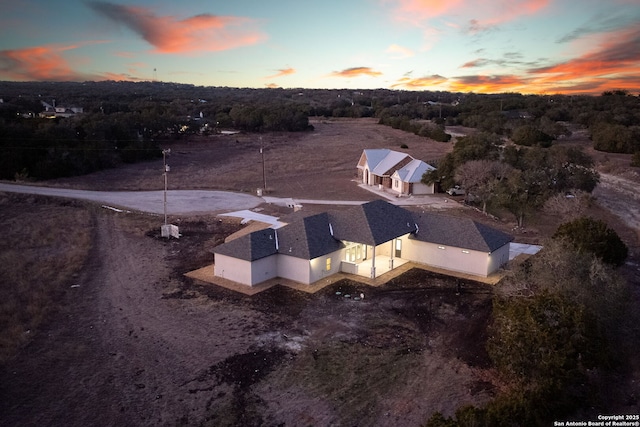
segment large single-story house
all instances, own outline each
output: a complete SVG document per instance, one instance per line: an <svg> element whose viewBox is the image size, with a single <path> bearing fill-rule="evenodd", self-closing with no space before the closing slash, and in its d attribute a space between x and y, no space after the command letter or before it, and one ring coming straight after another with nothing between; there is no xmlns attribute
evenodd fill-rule
<svg viewBox="0 0 640 427"><path fill-rule="evenodd" d="M427 185L421 182L422 175L426 172L436 168L405 153L395 151L388 149L364 149L357 165L359 179L364 185L376 186L389 189L400 194L406 195L433 194L435 189L434 184Z"/></svg>
<svg viewBox="0 0 640 427"><path fill-rule="evenodd" d="M215 276L250 286L278 277L308 284L339 272L374 278L410 261L453 271L485 277L494 272L508 261L511 236L500 231L468 219L429 213L415 213L382 200L377 200L347 209L304 216L280 228L255 231L214 248L214 272Z"/></svg>

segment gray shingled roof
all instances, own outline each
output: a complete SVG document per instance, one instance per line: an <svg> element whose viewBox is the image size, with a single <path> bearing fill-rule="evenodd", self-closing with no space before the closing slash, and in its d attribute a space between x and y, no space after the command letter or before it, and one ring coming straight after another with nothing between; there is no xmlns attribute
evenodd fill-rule
<svg viewBox="0 0 640 427"><path fill-rule="evenodd" d="M256 231L225 243L214 248L213 253L228 256L248 261L254 261L277 253L276 248L276 231L272 228Z"/></svg>
<svg viewBox="0 0 640 427"><path fill-rule="evenodd" d="M256 231L216 247L212 252L250 261L254 261L278 253L310 260L337 251L345 245L340 241L349 241L376 246L412 232L410 238L446 246L450 246L484 252L491 252L514 240L510 235L469 219L428 213L416 214L382 200L378 200L341 211L327 212L295 219L289 224L277 230L269 229Z"/></svg>
<svg viewBox="0 0 640 427"><path fill-rule="evenodd" d="M413 235L410 238L446 246L450 246L484 252L492 252L513 240L512 236L470 219L440 215L429 213L414 215L415 222L418 226L418 231Z"/></svg>
<svg viewBox="0 0 640 427"><path fill-rule="evenodd" d="M328 212L322 213L302 218L283 227L278 230L279 253L305 259L313 259L330 253L338 250L344 246L341 242L332 236Z"/></svg>
<svg viewBox="0 0 640 427"><path fill-rule="evenodd" d="M374 246L381 244L414 231L415 227L411 212L382 200L377 200L342 211L332 212L329 216L334 230L334 234L337 239L361 243Z"/></svg>

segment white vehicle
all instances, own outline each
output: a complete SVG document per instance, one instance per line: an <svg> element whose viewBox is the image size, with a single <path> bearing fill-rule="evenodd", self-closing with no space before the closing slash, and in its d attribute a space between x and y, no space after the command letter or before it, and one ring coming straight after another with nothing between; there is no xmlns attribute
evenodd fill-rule
<svg viewBox="0 0 640 427"><path fill-rule="evenodd" d="M446 193L452 196L464 195L466 191L459 186L457 185L447 190Z"/></svg>

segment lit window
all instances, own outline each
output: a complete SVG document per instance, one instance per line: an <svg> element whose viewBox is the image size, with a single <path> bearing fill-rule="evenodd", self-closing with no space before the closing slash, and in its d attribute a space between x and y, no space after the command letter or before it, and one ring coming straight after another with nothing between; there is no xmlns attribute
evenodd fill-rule
<svg viewBox="0 0 640 427"><path fill-rule="evenodd" d="M327 258L326 261L326 270L329 271L331 270L331 258Z"/></svg>

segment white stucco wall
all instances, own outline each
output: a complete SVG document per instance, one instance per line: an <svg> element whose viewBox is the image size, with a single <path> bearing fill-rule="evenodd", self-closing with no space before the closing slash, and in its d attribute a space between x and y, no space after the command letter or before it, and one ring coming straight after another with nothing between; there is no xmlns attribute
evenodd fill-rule
<svg viewBox="0 0 640 427"><path fill-rule="evenodd" d="M508 242L507 244L491 253L489 263L488 269L488 273L490 274L496 271L503 265L507 263L509 259L510 244Z"/></svg>
<svg viewBox="0 0 640 427"><path fill-rule="evenodd" d="M403 248L403 258L420 263L449 270L486 277L490 274L491 259L488 253L470 250L466 250L456 247L451 247L418 241L413 239L407 239Z"/></svg>
<svg viewBox="0 0 640 427"><path fill-rule="evenodd" d="M310 283L312 283L323 278L339 272L341 268L341 262L344 258L344 251L343 249L314 259L309 262L310 266ZM331 258L331 270L326 270L326 262L327 258Z"/></svg>
<svg viewBox="0 0 640 427"><path fill-rule="evenodd" d="M273 278L277 276L276 259L275 255L251 262L219 254L216 254L214 261L214 275L219 277L237 282L245 285L252 286L262 282Z"/></svg>
<svg viewBox="0 0 640 427"><path fill-rule="evenodd" d="M277 263L277 255L273 255L257 260L252 263L252 285L258 284L267 280L272 279L278 276Z"/></svg>
<svg viewBox="0 0 640 427"><path fill-rule="evenodd" d="M216 254L214 261L214 274L215 276L230 280L246 285L251 286L251 276L252 268L250 262L219 254Z"/></svg>
<svg viewBox="0 0 640 427"><path fill-rule="evenodd" d="M309 261L303 259L281 254L277 254L277 261L278 277L296 281L301 283L310 284L310 270Z"/></svg>

